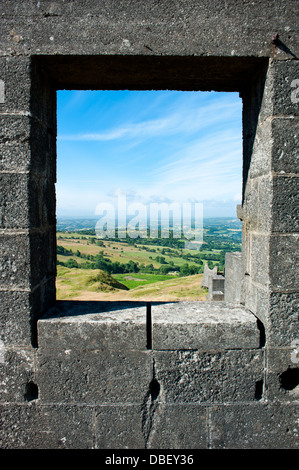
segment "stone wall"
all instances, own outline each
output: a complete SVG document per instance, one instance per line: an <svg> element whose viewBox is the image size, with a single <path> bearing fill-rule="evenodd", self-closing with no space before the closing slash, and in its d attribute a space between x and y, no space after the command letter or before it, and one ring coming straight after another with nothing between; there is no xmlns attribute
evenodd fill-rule
<svg viewBox="0 0 299 470"><path fill-rule="evenodd" d="M297 147L299 90L297 18L298 2L291 0L267 1L228 0L176 1L68 1L2 0L0 7L0 170L1 188L0 211L0 283L1 447L9 448L298 448L298 259L298 154ZM242 301L239 305L224 302L153 305L57 304L55 300L56 225L55 212L56 150L56 89L161 89L239 91L243 100L243 194Z"/></svg>

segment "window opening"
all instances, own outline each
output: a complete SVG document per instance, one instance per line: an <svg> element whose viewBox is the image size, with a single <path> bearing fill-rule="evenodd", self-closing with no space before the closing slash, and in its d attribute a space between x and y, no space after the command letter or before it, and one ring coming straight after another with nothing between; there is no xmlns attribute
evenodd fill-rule
<svg viewBox="0 0 299 470"><path fill-rule="evenodd" d="M225 266L225 252L241 251L241 224L236 215L236 205L241 203L242 183L242 104L238 93L161 91L77 91L57 92L57 231L57 299L96 300L139 300L143 301L206 300L208 290L201 282L205 265L221 274Z"/></svg>

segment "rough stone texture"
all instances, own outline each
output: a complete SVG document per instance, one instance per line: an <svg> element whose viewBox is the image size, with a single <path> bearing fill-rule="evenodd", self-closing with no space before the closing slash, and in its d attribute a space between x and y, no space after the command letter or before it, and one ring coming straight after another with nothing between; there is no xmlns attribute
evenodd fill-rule
<svg viewBox="0 0 299 470"><path fill-rule="evenodd" d="M1 0L0 72L1 88L0 111L0 242L1 394L1 447L6 448L241 448L298 448L298 364L293 362L294 342L298 341L298 209L298 88L298 2L291 0L249 2L238 0L192 2L188 0L97 2L91 1ZM83 302L70 313L68 306L59 306L36 325L44 313L55 304L55 259L56 89L157 89L239 91L243 101L243 200L241 209L244 303L241 315L227 317L229 323L218 320L225 310L215 302L213 308L219 308L214 321L208 314L205 322L194 322L194 310L182 308L160 321L157 306L153 305L151 322L144 305L132 309L135 316L131 322L119 305L93 311ZM274 44L270 39L277 31L280 37ZM215 350L197 349L204 343Z"/></svg>
<svg viewBox="0 0 299 470"><path fill-rule="evenodd" d="M218 267L219 266L216 266L212 269L209 268L207 262L204 267L204 270L202 280L202 284L201 282L202 287L204 287L208 288L209 286L209 277L212 275L217 275Z"/></svg>
<svg viewBox="0 0 299 470"><path fill-rule="evenodd" d="M45 350L41 348L38 355L38 368L37 377L40 393L41 403L86 404L119 403L141 403L148 390L152 372L152 362L148 351L137 351L108 349L86 350L67 349L63 350Z"/></svg>
<svg viewBox="0 0 299 470"><path fill-rule="evenodd" d="M208 282L208 287L209 291L206 299L209 301L220 301L224 300L224 296L225 280L224 276L220 275L209 275Z"/></svg>
<svg viewBox="0 0 299 470"><path fill-rule="evenodd" d="M210 304L206 302L180 302L176 303L152 304L152 348L157 350L200 349L205 351L209 350L245 348L252 348L259 347L260 341L260 335L257 325L257 320L255 316L241 308L230 306L222 302L214 302Z"/></svg>
<svg viewBox="0 0 299 470"><path fill-rule="evenodd" d="M298 448L298 414L299 410L298 405L266 404L261 403L259 404L251 404L246 406L238 405L214 406L211 410L211 448L218 449L225 449L229 448L238 449L291 449Z"/></svg>
<svg viewBox="0 0 299 470"><path fill-rule="evenodd" d="M59 301L55 307L49 310L45 316L38 323L39 348L53 350L69 349L84 350L98 350L113 349L120 350L141 350L146 349L147 336L146 331L145 303L139 302L83 302L77 302Z"/></svg>
<svg viewBox="0 0 299 470"><path fill-rule="evenodd" d="M255 394L256 382L263 379L263 355L262 351L243 350L245 351L222 351L212 352L190 351L154 351L155 370L156 378L160 384L161 389L160 398L167 403L202 403L250 401L255 401Z"/></svg>
<svg viewBox="0 0 299 470"><path fill-rule="evenodd" d="M208 431L207 408L198 406L191 404L160 404L156 407L152 429L153 429L149 436L147 448L152 449L203 449L207 448L209 440ZM176 424L179 422L179 426Z"/></svg>
<svg viewBox="0 0 299 470"><path fill-rule="evenodd" d="M225 281L224 298L225 302L236 304L240 304L243 300L243 261L241 252L236 252L234 253L226 253L225 258Z"/></svg>
<svg viewBox="0 0 299 470"><path fill-rule="evenodd" d="M22 406L19 404L12 405L6 404L0 405L1 409L0 418L1 428L6 431L1 433L0 448L9 449L87 449L94 448L94 437L93 428L94 422L93 415L89 407L82 406L60 405L39 406L36 402L32 402Z"/></svg>
<svg viewBox="0 0 299 470"><path fill-rule="evenodd" d="M142 410L140 405L130 405L126 406L120 405L106 405L96 408L95 414L96 432L96 448L103 449L145 449L145 438L142 425Z"/></svg>

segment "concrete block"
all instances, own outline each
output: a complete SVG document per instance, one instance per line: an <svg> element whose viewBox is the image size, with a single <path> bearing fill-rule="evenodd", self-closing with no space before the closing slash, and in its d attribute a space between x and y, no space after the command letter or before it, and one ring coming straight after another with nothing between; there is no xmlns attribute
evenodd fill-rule
<svg viewBox="0 0 299 470"><path fill-rule="evenodd" d="M34 231L30 236L31 258L31 269L30 278L31 286L35 287L39 286L41 282L46 282L46 280L55 278L56 274L56 227L52 226L44 231Z"/></svg>
<svg viewBox="0 0 299 470"><path fill-rule="evenodd" d="M225 281L224 276L220 275L210 275L208 279L208 287L209 291L207 297L207 301L220 301L224 300L224 293Z"/></svg>
<svg viewBox="0 0 299 470"><path fill-rule="evenodd" d="M289 402L294 402L298 403L299 397L299 356L298 352L299 346L299 338L298 336L284 348L268 348L267 353L267 379L266 396L269 401Z"/></svg>
<svg viewBox="0 0 299 470"><path fill-rule="evenodd" d="M0 184L2 189L0 199L0 228L28 228L30 224L29 217L30 212L29 205L29 179L27 174L14 174L0 174Z"/></svg>
<svg viewBox="0 0 299 470"><path fill-rule="evenodd" d="M262 121L261 119L258 123L255 136L252 152L250 164L250 171L249 169L250 178L254 178L258 176L265 175L269 174L271 170L271 153L272 149L271 122L270 120Z"/></svg>
<svg viewBox="0 0 299 470"><path fill-rule="evenodd" d="M217 275L218 267L219 266L214 266L213 270L209 268L207 262L204 267L204 270L202 280L202 287L208 288L209 286L209 277L212 275Z"/></svg>
<svg viewBox="0 0 299 470"><path fill-rule="evenodd" d="M152 426L148 446L149 449L203 449L208 447L208 435L207 410L204 406L189 404L159 404L155 411L153 418Z"/></svg>
<svg viewBox="0 0 299 470"><path fill-rule="evenodd" d="M56 225L55 210L55 189L54 182L48 179L39 177L32 177L27 173L2 173L0 176L0 183L2 190L0 201L0 228L18 229L47 227Z"/></svg>
<svg viewBox="0 0 299 470"><path fill-rule="evenodd" d="M0 171L6 171L8 172L13 170L24 171L29 170L30 164L30 145L29 141L30 137L30 118L25 116L9 116L0 114Z"/></svg>
<svg viewBox="0 0 299 470"><path fill-rule="evenodd" d="M267 233L271 232L273 221L273 181L271 175L265 176L259 178L258 185L258 198L257 205L255 207L258 217L257 225L256 230L261 233ZM254 207L252 207L253 212L254 211Z"/></svg>
<svg viewBox="0 0 299 470"><path fill-rule="evenodd" d="M12 403L16 402L23 403L27 401L31 401L32 397L30 390L31 382L35 383L34 373L35 367L35 352L31 349L24 349L14 350L8 347L5 347L5 342L1 343L0 362L0 374L1 378L0 389L0 402L5 403Z"/></svg>
<svg viewBox="0 0 299 470"><path fill-rule="evenodd" d="M243 299L243 293L242 289L243 283L243 260L241 252L235 252L233 253L226 253L225 258L225 279L224 300L229 303L240 304Z"/></svg>
<svg viewBox="0 0 299 470"><path fill-rule="evenodd" d="M96 449L145 449L145 437L142 422L143 415L141 405L104 405L95 409Z"/></svg>
<svg viewBox="0 0 299 470"><path fill-rule="evenodd" d="M30 99L31 85L30 57L19 56L15 57L12 56L8 57L0 57L0 78L5 82L5 98L4 103L0 104L0 113L13 113L17 114L21 113L29 116L31 105Z"/></svg>
<svg viewBox="0 0 299 470"><path fill-rule="evenodd" d="M51 402L100 404L107 403L142 403L147 393L152 377L152 362L150 351L146 351L146 310L144 304L125 302L60 302L57 306L49 310L44 318L38 321L38 377L41 401L45 403Z"/></svg>
<svg viewBox="0 0 299 470"><path fill-rule="evenodd" d="M277 176L273 178L273 193L272 216L272 228L273 232L290 233L299 232L299 219L298 215L299 201L299 178L295 177L281 176Z"/></svg>
<svg viewBox="0 0 299 470"><path fill-rule="evenodd" d="M144 303L140 302L76 302L60 301L51 309L50 309L38 323L39 343L39 347L43 349L67 349L90 350L98 349L135 350L146 350L147 333L146 332L146 307Z"/></svg>
<svg viewBox="0 0 299 470"><path fill-rule="evenodd" d="M299 411L298 406L277 403L273 404L262 403L251 404L246 406L243 404L216 406L211 407L210 416L211 431L210 438L210 448L215 449L294 449L298 448L298 425Z"/></svg>
<svg viewBox="0 0 299 470"><path fill-rule="evenodd" d="M236 207L236 212L237 218L241 221L243 220L244 214L244 209L242 204L238 204Z"/></svg>
<svg viewBox="0 0 299 470"><path fill-rule="evenodd" d="M0 326L1 335L0 339L7 345L23 346L25 345L29 346L31 343L31 324L32 299L29 292L7 291L0 291L0 303L1 307Z"/></svg>
<svg viewBox="0 0 299 470"><path fill-rule="evenodd" d="M207 417L207 413L206 408L191 404L157 404L151 403L147 409L145 403L142 407L133 405L129 405L125 406L121 405L112 406L106 405L96 408L96 448L103 449L191 449L206 448L208 440ZM177 424L179 420L180 425Z"/></svg>
<svg viewBox="0 0 299 470"><path fill-rule="evenodd" d="M272 65L274 81L273 82L273 112L274 116L298 116L299 112L298 107L298 102L296 98L296 82L294 81L298 79L298 65L297 61L290 60L292 61L273 61Z"/></svg>
<svg viewBox="0 0 299 470"><path fill-rule="evenodd" d="M0 232L0 243L1 247L0 258L0 275L3 288L23 288L25 289L30 287L30 276L31 272L30 261L30 247L29 236L25 234L17 234L5 235Z"/></svg>
<svg viewBox="0 0 299 470"><path fill-rule="evenodd" d="M259 193L259 178L253 179L248 179L246 186L244 208L244 223L246 223L246 231L258 231L258 224L259 220L258 215L258 205L259 201L258 197Z"/></svg>
<svg viewBox="0 0 299 470"><path fill-rule="evenodd" d="M209 301L223 301L224 299L224 292L222 291L213 291L212 294L208 294L207 299Z"/></svg>
<svg viewBox="0 0 299 470"><path fill-rule="evenodd" d="M280 293L274 292L270 294L269 303L269 315L270 325L267 337L267 343L273 347L289 347L293 341L299 338L299 294L295 292L293 293Z"/></svg>
<svg viewBox="0 0 299 470"><path fill-rule="evenodd" d="M48 405L40 406L36 403L31 403L23 405L4 404L0 405L1 412L0 416L1 429L5 430L0 437L0 444L2 449L89 449L94 448L94 428L93 409L88 406L84 406Z"/></svg>
<svg viewBox="0 0 299 470"><path fill-rule="evenodd" d="M246 401L256 401L256 383L263 379L264 364L263 351L259 350L253 351L247 350L235 350L233 351L213 351L209 352L193 351L154 351L153 355L155 363L155 376L160 386L160 394L158 399L166 403L216 403Z"/></svg>
<svg viewBox="0 0 299 470"><path fill-rule="evenodd" d="M105 349L82 350L78 349L72 349L72 343L66 350L49 349L39 349L37 358L38 362L37 379L39 386L40 403L89 404L122 403L141 404L148 391L152 376L152 360L148 351Z"/></svg>
<svg viewBox="0 0 299 470"><path fill-rule="evenodd" d="M4 342L5 346L25 349L32 346L37 347L37 319L41 317L42 313L54 304L56 294L55 289L55 276L36 287L33 292L27 291L0 291L0 303L1 307L0 326L0 339Z"/></svg>
<svg viewBox="0 0 299 470"><path fill-rule="evenodd" d="M295 118L291 117L289 118L274 118L272 121L272 167L273 171L281 174L284 173L297 173L299 166L298 140L299 126L299 121Z"/></svg>
<svg viewBox="0 0 299 470"><path fill-rule="evenodd" d="M288 235L271 235L269 249L270 249L269 256L269 265L271 287L277 291L285 292L286 289L297 289L298 285L298 267L299 263L298 256L298 234L292 234Z"/></svg>
<svg viewBox="0 0 299 470"><path fill-rule="evenodd" d="M203 302L180 302L176 303L152 304L152 345L153 349L161 350L192 349L210 350L244 348L254 348L259 347L259 333L254 315L247 312L242 308L233 307L222 302L215 302L211 303Z"/></svg>
<svg viewBox="0 0 299 470"><path fill-rule="evenodd" d="M212 276L209 278L210 284L209 282L209 287L211 287L212 292L215 291L224 291L224 276L220 275L216 275L218 276Z"/></svg>
<svg viewBox="0 0 299 470"><path fill-rule="evenodd" d="M251 280L262 285L267 285L269 282L269 256L268 256L270 244L270 236L263 234L253 233L251 236L251 274Z"/></svg>

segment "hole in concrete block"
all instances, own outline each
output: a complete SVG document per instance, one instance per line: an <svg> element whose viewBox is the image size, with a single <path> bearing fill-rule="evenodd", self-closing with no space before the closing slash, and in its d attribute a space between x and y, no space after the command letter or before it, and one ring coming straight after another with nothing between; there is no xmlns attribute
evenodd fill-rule
<svg viewBox="0 0 299 470"><path fill-rule="evenodd" d="M299 384L299 368L289 368L280 375L279 378L281 386L284 390L292 390L296 388Z"/></svg>
<svg viewBox="0 0 299 470"><path fill-rule="evenodd" d="M36 400L38 397L38 385L31 381L26 384L26 390L24 396L25 400L28 401Z"/></svg>
<svg viewBox="0 0 299 470"><path fill-rule="evenodd" d="M262 379L258 381L257 380L255 387L255 398L256 400L260 400L262 399L263 391L263 381Z"/></svg>
<svg viewBox="0 0 299 470"><path fill-rule="evenodd" d="M149 388L152 401L156 400L160 392L160 385L157 379L153 379L150 384Z"/></svg>
<svg viewBox="0 0 299 470"><path fill-rule="evenodd" d="M265 328L262 322L258 319L257 320L257 326L259 330L260 334L260 343L259 347L261 348L265 346L266 341Z"/></svg>

